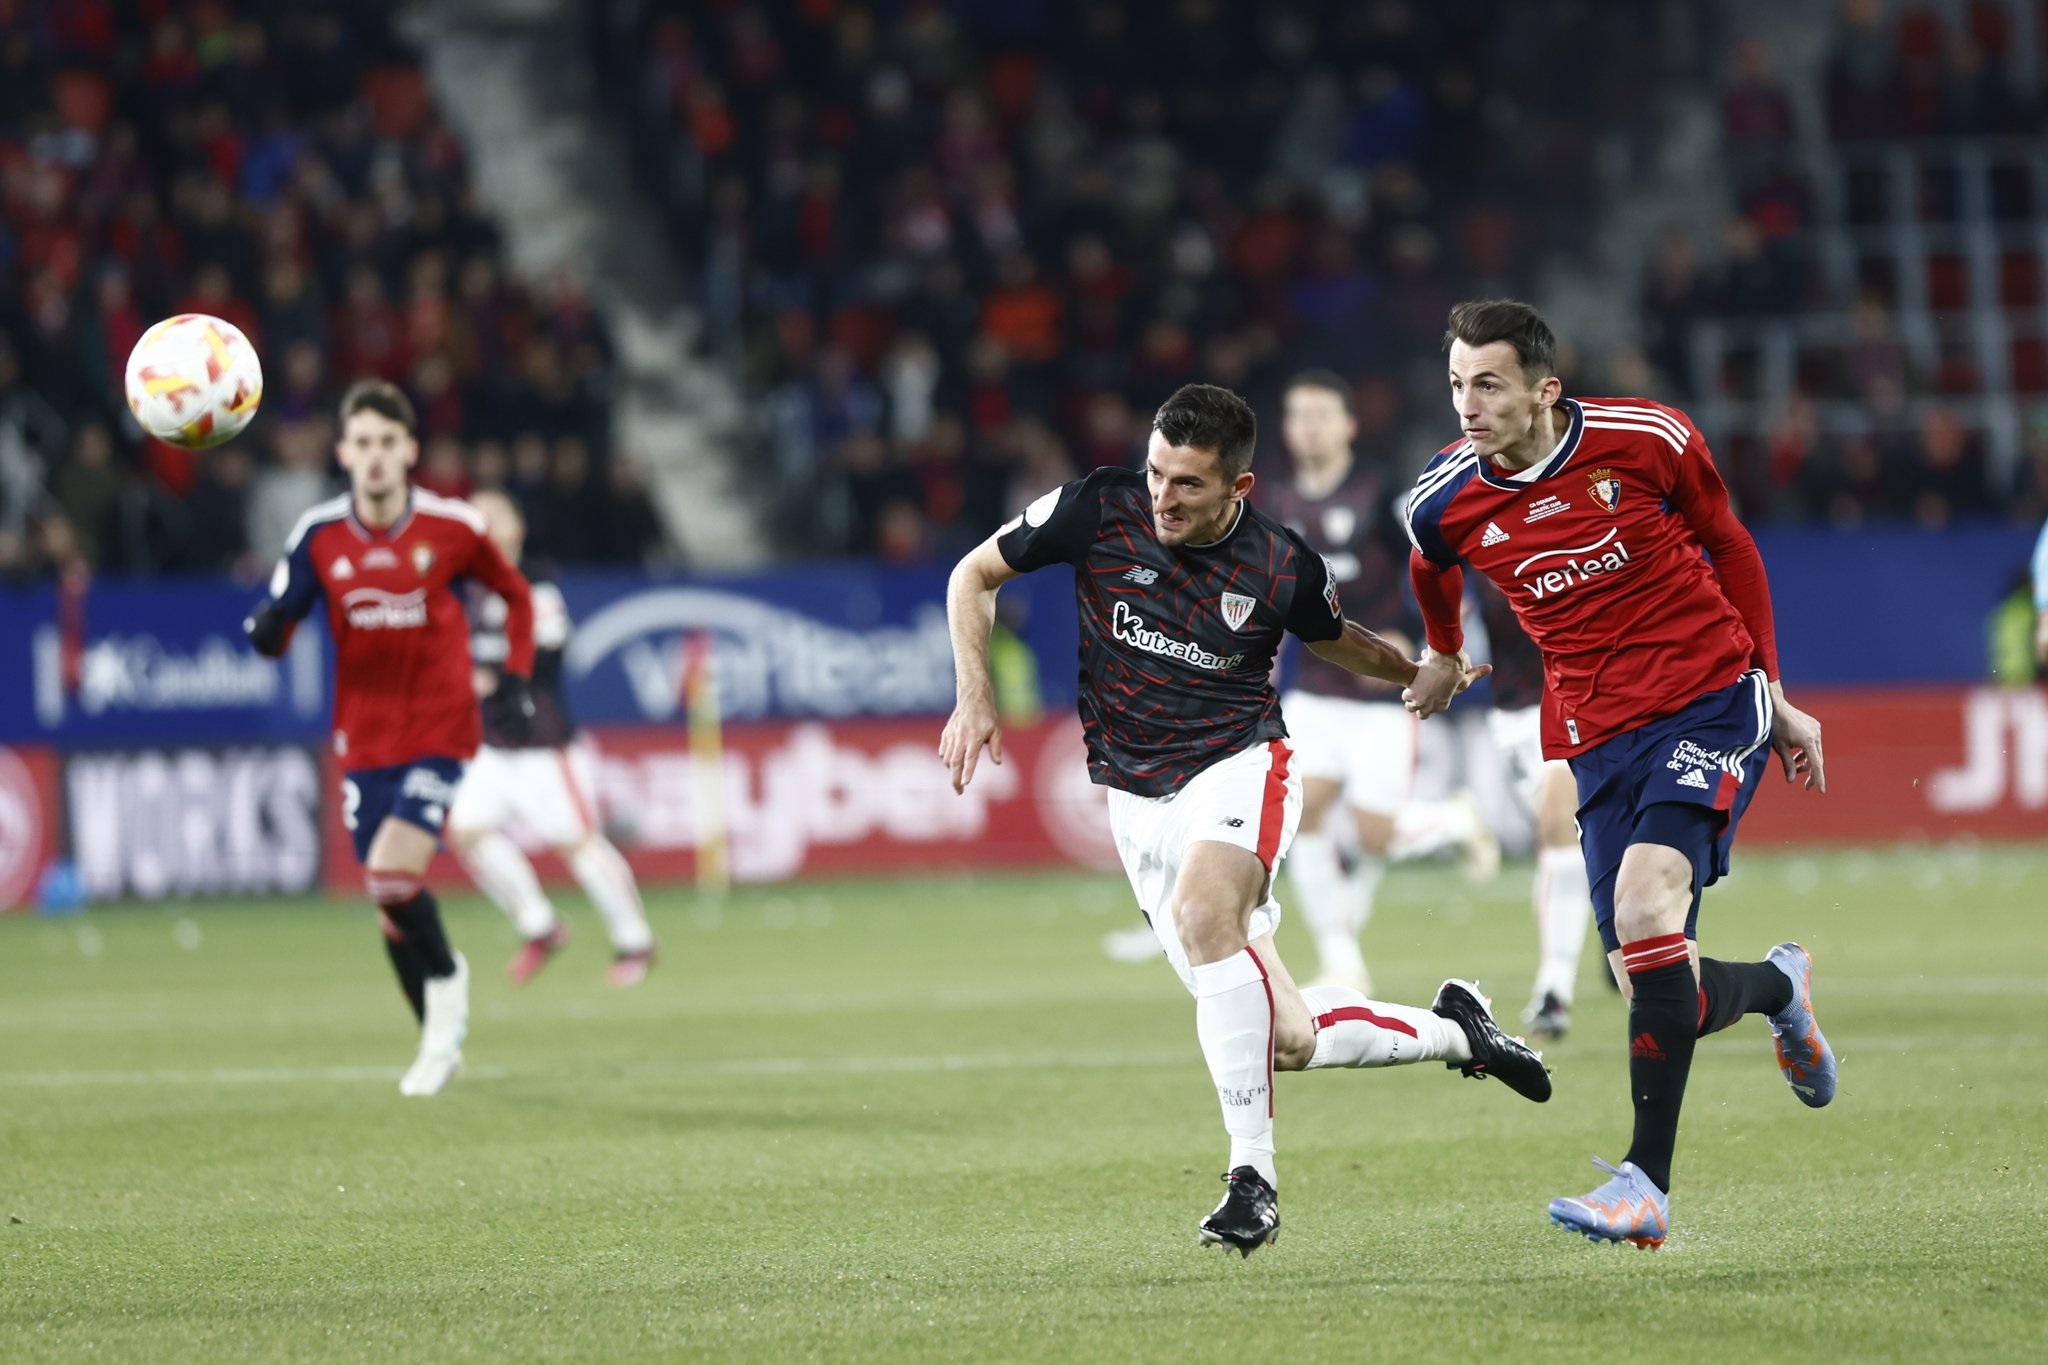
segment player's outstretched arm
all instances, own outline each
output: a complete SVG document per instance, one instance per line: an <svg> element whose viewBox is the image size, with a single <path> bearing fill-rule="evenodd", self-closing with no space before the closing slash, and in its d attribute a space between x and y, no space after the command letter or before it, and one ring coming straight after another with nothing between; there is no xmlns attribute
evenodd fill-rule
<svg viewBox="0 0 2048 1365"><path fill-rule="evenodd" d="M1342 633L1334 639L1310 642L1307 647L1320 657L1354 673L1406 686L1413 680L1418 667L1400 646L1347 618L1342 623Z"/></svg>
<svg viewBox="0 0 2048 1365"><path fill-rule="evenodd" d="M993 762L1002 763L1002 742L988 662L988 645L995 618L996 593L1002 584L1019 575L1004 558L993 535L958 562L949 580L947 598L949 627L956 680L956 705L942 733L938 754L949 770L956 793L963 791L973 776L981 751L986 747Z"/></svg>
<svg viewBox="0 0 2048 1365"><path fill-rule="evenodd" d="M258 653L271 658L281 657L289 645L297 623L307 615L319 597L319 583L306 542L311 520L311 513L295 529L273 573L267 598L253 609L243 623L244 633Z"/></svg>
<svg viewBox="0 0 2048 1365"><path fill-rule="evenodd" d="M1410 555L1410 579L1423 618L1428 645L1415 675L1402 694L1405 706L1423 719L1446 710L1452 699L1491 667L1475 670L1463 651L1462 608L1463 569L1455 565L1440 567L1417 550Z"/></svg>

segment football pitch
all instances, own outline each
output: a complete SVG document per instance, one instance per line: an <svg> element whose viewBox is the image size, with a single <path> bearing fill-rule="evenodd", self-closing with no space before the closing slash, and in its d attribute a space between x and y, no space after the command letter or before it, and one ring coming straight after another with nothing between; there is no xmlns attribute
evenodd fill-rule
<svg viewBox="0 0 2048 1365"><path fill-rule="evenodd" d="M572 948L526 989L503 983L512 930L480 901L451 901L450 928L475 972L468 1073L438 1099L401 1100L394 1084L416 1041L364 907L303 903L107 909L68 919L0 918L0 1360L340 1359L1575 1360L1650 1352L1677 1360L2043 1360L2048 1339L2048 850L1747 856L1705 911L1709 951L1750 958L1789 936L1816 951L1815 1005L1842 1061L1840 1098L1818 1113L1794 1102L1757 1019L1700 1044L1679 1145L1672 1239L1659 1254L1594 1245L1547 1224L1544 1202L1597 1183L1589 1155L1621 1159L1628 1133L1622 1010L1589 951L1574 1035L1552 1049L1557 1098L1540 1107L1433 1065L1282 1077L1278 1091L1283 1237L1249 1261L1196 1246L1193 1225L1218 1199L1225 1146L1185 995L1165 965L1119 966L1097 951L1102 933L1136 921L1120 880L1077 876L1011 876L745 889L714 905L673 890L649 897L665 956L644 988L607 992L600 926L571 898ZM1386 882L1367 942L1381 996L1425 1004L1444 974L1479 975L1506 1019L1522 1007L1533 951L1524 868L1476 892L1442 870L1399 871ZM1298 974L1310 967L1305 939L1290 925L1281 939Z"/></svg>

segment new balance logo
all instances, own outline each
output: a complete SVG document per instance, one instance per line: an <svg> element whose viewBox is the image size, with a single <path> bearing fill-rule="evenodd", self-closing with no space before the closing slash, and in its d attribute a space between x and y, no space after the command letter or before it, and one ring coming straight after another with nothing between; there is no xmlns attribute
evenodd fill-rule
<svg viewBox="0 0 2048 1365"><path fill-rule="evenodd" d="M1702 769L1693 768L1677 779L1676 785L1701 790L1708 790L1709 784Z"/></svg>
<svg viewBox="0 0 2048 1365"><path fill-rule="evenodd" d="M1221 824L1230 828L1242 828L1246 822L1242 818L1232 817L1222 821Z"/></svg>
<svg viewBox="0 0 2048 1365"><path fill-rule="evenodd" d="M1630 1057L1664 1062L1669 1059L1650 1033L1646 1031L1633 1038L1630 1048Z"/></svg>
<svg viewBox="0 0 2048 1365"><path fill-rule="evenodd" d="M1125 580L1141 586L1149 586L1155 583L1160 575L1156 570L1140 566L1133 566L1122 576Z"/></svg>
<svg viewBox="0 0 2048 1365"><path fill-rule="evenodd" d="M1481 539L1482 548L1505 542L1510 536L1493 522L1489 522Z"/></svg>

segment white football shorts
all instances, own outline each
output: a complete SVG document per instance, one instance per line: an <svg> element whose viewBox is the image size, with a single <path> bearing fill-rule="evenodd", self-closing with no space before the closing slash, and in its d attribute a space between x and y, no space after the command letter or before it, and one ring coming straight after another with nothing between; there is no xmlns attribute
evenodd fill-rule
<svg viewBox="0 0 2048 1365"><path fill-rule="evenodd" d="M1338 781L1344 803L1352 809L1392 816L1413 794L1418 757L1419 720L1399 702L1364 701L1291 690L1282 699L1283 716L1304 777Z"/></svg>
<svg viewBox="0 0 2048 1365"><path fill-rule="evenodd" d="M579 743L562 748L507 749L482 746L465 772L449 815L450 833L499 829L515 824L538 841L557 847L578 844L596 828L594 761L589 747Z"/></svg>
<svg viewBox="0 0 2048 1365"><path fill-rule="evenodd" d="M1192 993L1195 985L1173 913L1173 891L1189 845L1204 839L1231 844L1257 855L1268 872L1265 901L1251 914L1247 937L1253 941L1278 929L1282 909L1272 897L1272 877L1294 836L1301 809L1301 782L1289 741L1273 740L1238 752L1206 768L1170 797L1144 797L1110 788L1108 796L1111 831L1132 889L1171 965Z"/></svg>

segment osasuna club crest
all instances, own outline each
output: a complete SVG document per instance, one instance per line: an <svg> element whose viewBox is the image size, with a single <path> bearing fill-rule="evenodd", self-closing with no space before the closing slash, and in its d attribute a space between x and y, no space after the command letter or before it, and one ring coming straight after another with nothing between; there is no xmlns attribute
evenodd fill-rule
<svg viewBox="0 0 2048 1365"><path fill-rule="evenodd" d="M1621 493L1621 482L1612 469L1602 468L1594 471L1590 476L1589 493L1604 510L1612 512L1617 508Z"/></svg>
<svg viewBox="0 0 2048 1365"><path fill-rule="evenodd" d="M433 566L435 557L432 549L426 544L416 544L412 550L412 557L417 573L423 577L427 575Z"/></svg>
<svg viewBox="0 0 2048 1365"><path fill-rule="evenodd" d="M1254 599L1246 595L1229 592L1221 594L1220 609L1226 622L1232 630L1240 630L1248 619L1254 606Z"/></svg>

